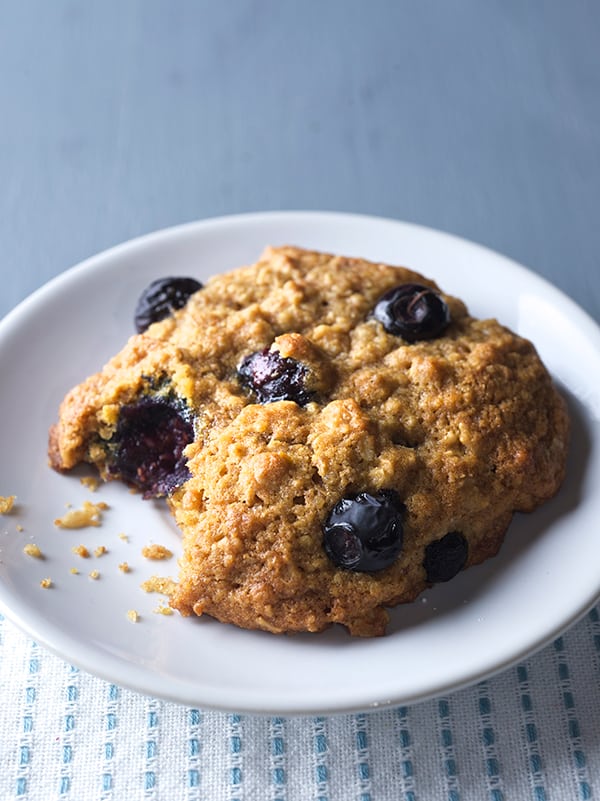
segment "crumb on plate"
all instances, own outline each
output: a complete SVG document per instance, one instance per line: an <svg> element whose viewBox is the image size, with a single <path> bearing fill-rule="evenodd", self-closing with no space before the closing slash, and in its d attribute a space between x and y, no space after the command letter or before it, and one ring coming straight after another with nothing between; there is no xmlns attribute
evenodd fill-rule
<svg viewBox="0 0 600 801"><path fill-rule="evenodd" d="M71 552L83 558L89 558L90 556L89 550L82 544L72 547Z"/></svg>
<svg viewBox="0 0 600 801"><path fill-rule="evenodd" d="M45 589L52 587L52 580L49 578L45 578L40 581L40 586Z"/></svg>
<svg viewBox="0 0 600 801"><path fill-rule="evenodd" d="M96 504L89 501L84 501L81 509L71 509L61 518L54 519L54 523L58 528L73 529L101 525L102 516L102 512L109 508L105 502L100 502Z"/></svg>
<svg viewBox="0 0 600 801"><path fill-rule="evenodd" d="M80 479L80 483L94 493L96 491L99 485L99 480L92 476L85 476Z"/></svg>
<svg viewBox="0 0 600 801"><path fill-rule="evenodd" d="M169 559L173 556L173 552L164 546L157 544L152 544L144 547L141 552L144 557L151 560L162 560Z"/></svg>
<svg viewBox="0 0 600 801"><path fill-rule="evenodd" d="M151 593L155 592L170 597L173 593L176 587L176 583L172 578L156 576L152 576L141 584L141 588L147 593Z"/></svg>
<svg viewBox="0 0 600 801"><path fill-rule="evenodd" d="M10 496L0 496L0 514L8 514L12 509L16 498L15 494Z"/></svg>
<svg viewBox="0 0 600 801"><path fill-rule="evenodd" d="M127 612L127 616L130 621L134 623L136 623L139 621L140 617L139 613L135 610L132 609Z"/></svg>
<svg viewBox="0 0 600 801"><path fill-rule="evenodd" d="M165 616L169 616L173 614L173 610L170 606L166 606L162 604L158 606L153 610L155 614L160 614Z"/></svg>

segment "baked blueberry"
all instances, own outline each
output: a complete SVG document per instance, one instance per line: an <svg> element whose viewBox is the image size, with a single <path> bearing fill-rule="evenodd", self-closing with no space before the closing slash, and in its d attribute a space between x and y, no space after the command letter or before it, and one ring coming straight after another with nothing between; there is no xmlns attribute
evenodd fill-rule
<svg viewBox="0 0 600 801"><path fill-rule="evenodd" d="M155 280L145 289L139 299L135 310L134 321L137 332L142 333L153 323L163 319L184 306L191 295L202 288L202 284L193 278L181 277L169 277Z"/></svg>
<svg viewBox="0 0 600 801"><path fill-rule="evenodd" d="M410 342L435 338L441 335L450 322L450 314L448 306L439 293L427 286L414 283L407 283L395 287L384 294L375 305L373 315L384 327L387 332L402 337Z"/></svg>
<svg viewBox="0 0 600 801"><path fill-rule="evenodd" d="M254 392L259 402L264 404L284 400L294 401L301 406L306 405L315 395L306 388L307 367L299 361L289 357L282 357L278 351L266 348L249 355L243 359L238 368L238 375L242 385Z"/></svg>
<svg viewBox="0 0 600 801"><path fill-rule="evenodd" d="M135 403L121 407L115 435L112 442L115 447L110 472L142 491L144 498L161 497L169 494L188 479L190 475L183 453L186 446L193 441L194 431L190 414L161 398L144 398Z"/></svg>
<svg viewBox="0 0 600 801"><path fill-rule="evenodd" d="M365 572L379 571L391 565L397 558L402 548L403 540L403 520L405 508L401 502L398 493L393 490L381 490L374 494L364 492L341 499L331 511L323 527L324 534L323 545L328 557L338 566L349 570Z"/></svg>
<svg viewBox="0 0 600 801"><path fill-rule="evenodd" d="M423 565L425 569L427 581L433 583L446 582L453 578L464 566L467 560L468 552L468 542L460 532L450 532L440 539L431 543L426 547Z"/></svg>

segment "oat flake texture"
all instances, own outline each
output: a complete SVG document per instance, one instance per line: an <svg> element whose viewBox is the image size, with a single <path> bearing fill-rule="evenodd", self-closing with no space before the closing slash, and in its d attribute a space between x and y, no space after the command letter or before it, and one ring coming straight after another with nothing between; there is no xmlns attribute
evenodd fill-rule
<svg viewBox="0 0 600 801"><path fill-rule="evenodd" d="M529 512L557 492L564 475L568 435L566 407L533 345L493 320L473 319L461 300L447 295L433 281L408 269L288 247L268 248L257 263L213 278L178 311L131 338L107 365L66 395L50 435L49 456L53 468L66 471L83 461L96 465L103 479L120 478L120 463L131 456L131 437L122 420L136 420L136 410L166 406L164 430L145 440L137 472L146 493L166 482L153 480L169 457L175 465L178 433L193 425L193 441L184 449L185 465L177 464L178 485L165 498L184 537L179 579L170 603L183 614L206 614L239 626L276 632L319 631L333 623L343 624L354 635L371 636L385 633L389 607L414 600L428 585L424 561L427 547L458 531L467 543L465 568L496 555L515 511ZM393 489L404 506L402 549L394 563L380 570L364 572L337 567L323 547L323 524L342 498ZM389 289L414 282L436 290L447 306L450 323L436 338L411 342L388 332L371 314L377 302ZM288 371L308 401L258 399L251 386L265 375L240 382L238 367L249 355L267 352L270 369Z"/></svg>

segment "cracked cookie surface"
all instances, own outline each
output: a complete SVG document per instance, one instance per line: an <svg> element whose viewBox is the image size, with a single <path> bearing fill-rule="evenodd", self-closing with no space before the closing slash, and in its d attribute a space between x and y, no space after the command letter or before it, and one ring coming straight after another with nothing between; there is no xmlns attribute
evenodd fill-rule
<svg viewBox="0 0 600 801"><path fill-rule="evenodd" d="M50 435L50 464L65 471L83 460L97 465L104 478L123 478L149 496L165 495L184 538L180 575L170 603L184 614L207 614L243 627L274 631L318 631L337 621L357 635L370 636L385 632L388 607L413 600L427 586L496 554L515 511L530 511L556 492L564 475L569 425L564 403L532 344L493 320L476 320L461 301L440 291L433 281L404 268L288 247L267 249L257 263L211 279L180 309L136 336L100 371L67 394ZM338 503L384 505L391 491L399 499L393 561L378 569L360 570L339 566L324 543L326 523ZM409 283L420 287L419 300L432 291L448 315L428 339L391 333L372 312L382 297ZM363 547L367 539L355 536L366 511L339 518L337 541L344 550ZM151 405L162 424L132 439L127 420L139 420Z"/></svg>

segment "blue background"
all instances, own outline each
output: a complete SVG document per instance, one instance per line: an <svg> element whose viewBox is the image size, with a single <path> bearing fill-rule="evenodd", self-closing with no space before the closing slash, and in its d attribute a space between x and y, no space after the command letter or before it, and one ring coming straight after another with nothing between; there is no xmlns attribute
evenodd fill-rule
<svg viewBox="0 0 600 801"><path fill-rule="evenodd" d="M236 0L229 2L140 0L0 2L0 316L52 276L100 250L141 233L193 219L246 211L280 209L333 209L383 215L429 225L478 241L515 258L561 287L598 320L600 313L598 254L600 250L600 3L487 0L396 2L381 0Z"/></svg>

